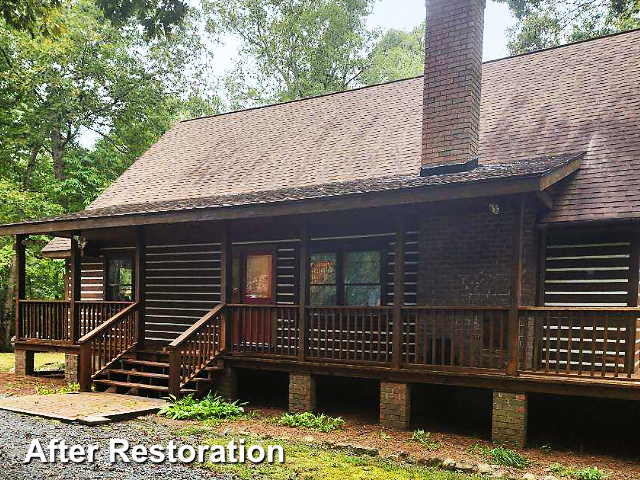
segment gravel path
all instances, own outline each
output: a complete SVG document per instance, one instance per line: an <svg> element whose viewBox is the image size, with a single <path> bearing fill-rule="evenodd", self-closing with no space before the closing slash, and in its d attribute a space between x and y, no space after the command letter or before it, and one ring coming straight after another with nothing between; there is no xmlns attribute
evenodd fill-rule
<svg viewBox="0 0 640 480"><path fill-rule="evenodd" d="M217 475L205 470L178 464L165 463L158 465L150 463L137 464L120 462L112 464L108 463L108 446L110 438L122 438L128 440L131 445L140 444L148 446L155 444L165 444L175 437L168 427L147 422L128 422L116 423L98 427L89 427L72 424L65 424L41 418L0 411L0 479L15 480L95 480L111 479L126 480L181 480L206 479L227 480L231 477ZM29 464L22 463L33 438L38 438L44 448L52 438L63 438L68 445L79 444L83 445L98 444L100 448L95 462L80 464L43 463L36 459Z"/></svg>

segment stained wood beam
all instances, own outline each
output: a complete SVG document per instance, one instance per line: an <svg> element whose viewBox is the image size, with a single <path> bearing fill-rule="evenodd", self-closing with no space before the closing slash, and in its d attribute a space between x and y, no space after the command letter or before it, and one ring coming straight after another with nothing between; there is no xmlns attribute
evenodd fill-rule
<svg viewBox="0 0 640 480"><path fill-rule="evenodd" d="M524 215L525 207L525 200L523 195L518 200L516 210L516 218L514 223L511 272L510 283L510 298L508 324L508 347L507 370L510 375L516 375L518 370L519 356L519 310L521 295L521 289L523 246Z"/></svg>
<svg viewBox="0 0 640 480"><path fill-rule="evenodd" d="M546 191L540 191L542 192L538 192L534 195L535 197L537 202L544 208L548 210L552 210L553 208L553 199L551 195Z"/></svg>
<svg viewBox="0 0 640 480"><path fill-rule="evenodd" d="M399 215L396 220L394 266L393 325L392 366L399 369L402 356L402 308L404 304L404 278L405 256L405 239L406 231L404 219Z"/></svg>
<svg viewBox="0 0 640 480"><path fill-rule="evenodd" d="M81 301L81 251L76 238L80 236L80 232L75 232L71 239L70 268L70 280L71 284L70 293L70 312L71 326L70 339L72 344L76 343L80 335L80 328L79 309L75 303Z"/></svg>
<svg viewBox="0 0 640 480"><path fill-rule="evenodd" d="M136 233L136 254L135 273L136 277L135 286L135 301L138 302L138 346L143 347L145 340L146 303L146 252L147 248L146 233L144 226L138 226Z"/></svg>
<svg viewBox="0 0 640 480"><path fill-rule="evenodd" d="M230 227L229 222L223 222L221 230L220 239L221 275L220 281L221 295L221 304L227 304L231 302L232 294L232 248L230 236ZM221 335L223 343L222 350L227 351L231 348L232 334L231 316L227 310L222 313L222 330Z"/></svg>
<svg viewBox="0 0 640 480"><path fill-rule="evenodd" d="M16 283L15 316L16 320L15 331L16 340L20 340L20 327L21 321L19 300L24 300L26 295L26 245L27 235L16 235L15 243L16 267L16 277L14 280Z"/></svg>
<svg viewBox="0 0 640 480"><path fill-rule="evenodd" d="M309 230L307 222L304 220L300 228L299 273L298 277L299 287L298 304L299 302L298 323L299 329L298 336L299 340L298 349L298 361L305 362L306 351L308 342L306 308L308 301L308 277L309 255Z"/></svg>

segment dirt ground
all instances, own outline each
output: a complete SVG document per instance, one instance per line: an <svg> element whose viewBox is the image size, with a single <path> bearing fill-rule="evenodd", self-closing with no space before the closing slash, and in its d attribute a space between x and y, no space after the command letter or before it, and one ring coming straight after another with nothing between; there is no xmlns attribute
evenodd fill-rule
<svg viewBox="0 0 640 480"><path fill-rule="evenodd" d="M13 373L0 372L0 395L30 395L36 393L36 386L50 388L59 388L65 386L66 383L63 377L18 377Z"/></svg>
<svg viewBox="0 0 640 480"><path fill-rule="evenodd" d="M436 457L443 459L451 458L457 461L464 461L472 463L492 463L480 453L471 453L472 447L476 445L491 447L491 443L474 437L445 433L432 432L430 440L440 443L438 450L430 450L411 440L412 432L396 432L382 428L378 425L366 423L354 416L344 417L345 425L341 430L330 433L320 433L312 430L283 427L268 422L269 418L280 416L284 411L280 409L268 408L248 409L250 420L238 420L221 423L212 428L218 433L230 428L234 432L248 432L252 435L309 443L343 443L359 445L378 449L381 456L390 456L406 454L413 460ZM550 474L549 467L555 463L580 469L596 466L608 473L611 480L640 480L640 465L636 461L623 459L605 455L590 455L564 451L545 451L535 448L515 449L527 458L531 465L525 470L505 469L516 478L529 471L540 478ZM148 417L149 421L172 425L177 429L200 426L203 422L191 421L176 421L156 416Z"/></svg>

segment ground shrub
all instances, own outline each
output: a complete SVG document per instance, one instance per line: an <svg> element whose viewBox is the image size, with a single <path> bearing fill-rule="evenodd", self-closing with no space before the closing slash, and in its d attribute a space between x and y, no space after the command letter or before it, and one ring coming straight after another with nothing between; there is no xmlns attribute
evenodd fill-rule
<svg viewBox="0 0 640 480"><path fill-rule="evenodd" d="M472 453L479 453L486 457L491 463L521 469L526 468L529 464L528 459L522 455L510 449L500 446L493 448L485 447L479 444L475 444L468 450Z"/></svg>
<svg viewBox="0 0 640 480"><path fill-rule="evenodd" d="M439 449L441 447L441 443L431 439L431 433L420 429L416 429L418 430L414 430L412 437L412 441L416 442L430 450L434 451Z"/></svg>
<svg viewBox="0 0 640 480"><path fill-rule="evenodd" d="M307 428L327 433L340 428L344 425L344 420L340 417L331 417L324 414L319 414L317 415L310 412L292 414L288 413L283 414L276 422L279 426L280 425L296 428Z"/></svg>
<svg viewBox="0 0 640 480"><path fill-rule="evenodd" d="M242 416L244 413L243 403L239 403L237 400L233 402L227 402L219 396L210 393L201 400L195 399L192 394L179 399L172 395L169 398L169 402L159 410L159 414L169 418L178 420L193 419L201 420L212 419L230 419Z"/></svg>

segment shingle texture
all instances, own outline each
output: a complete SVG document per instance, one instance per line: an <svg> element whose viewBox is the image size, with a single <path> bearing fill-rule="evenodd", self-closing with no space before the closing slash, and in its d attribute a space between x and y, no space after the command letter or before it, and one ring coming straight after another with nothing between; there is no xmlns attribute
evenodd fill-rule
<svg viewBox="0 0 640 480"><path fill-rule="evenodd" d="M415 186L420 180L423 78L413 79L295 102L177 123L86 210L71 218L300 199ZM540 158L571 152L587 152L581 170L556 188L554 208L543 221L554 222L640 217L640 53L640 30L483 64L480 140L480 173L492 176L509 171L511 175L534 174L542 169ZM434 182L467 181L471 179L447 175ZM545 160L557 165L568 158L564 156Z"/></svg>

